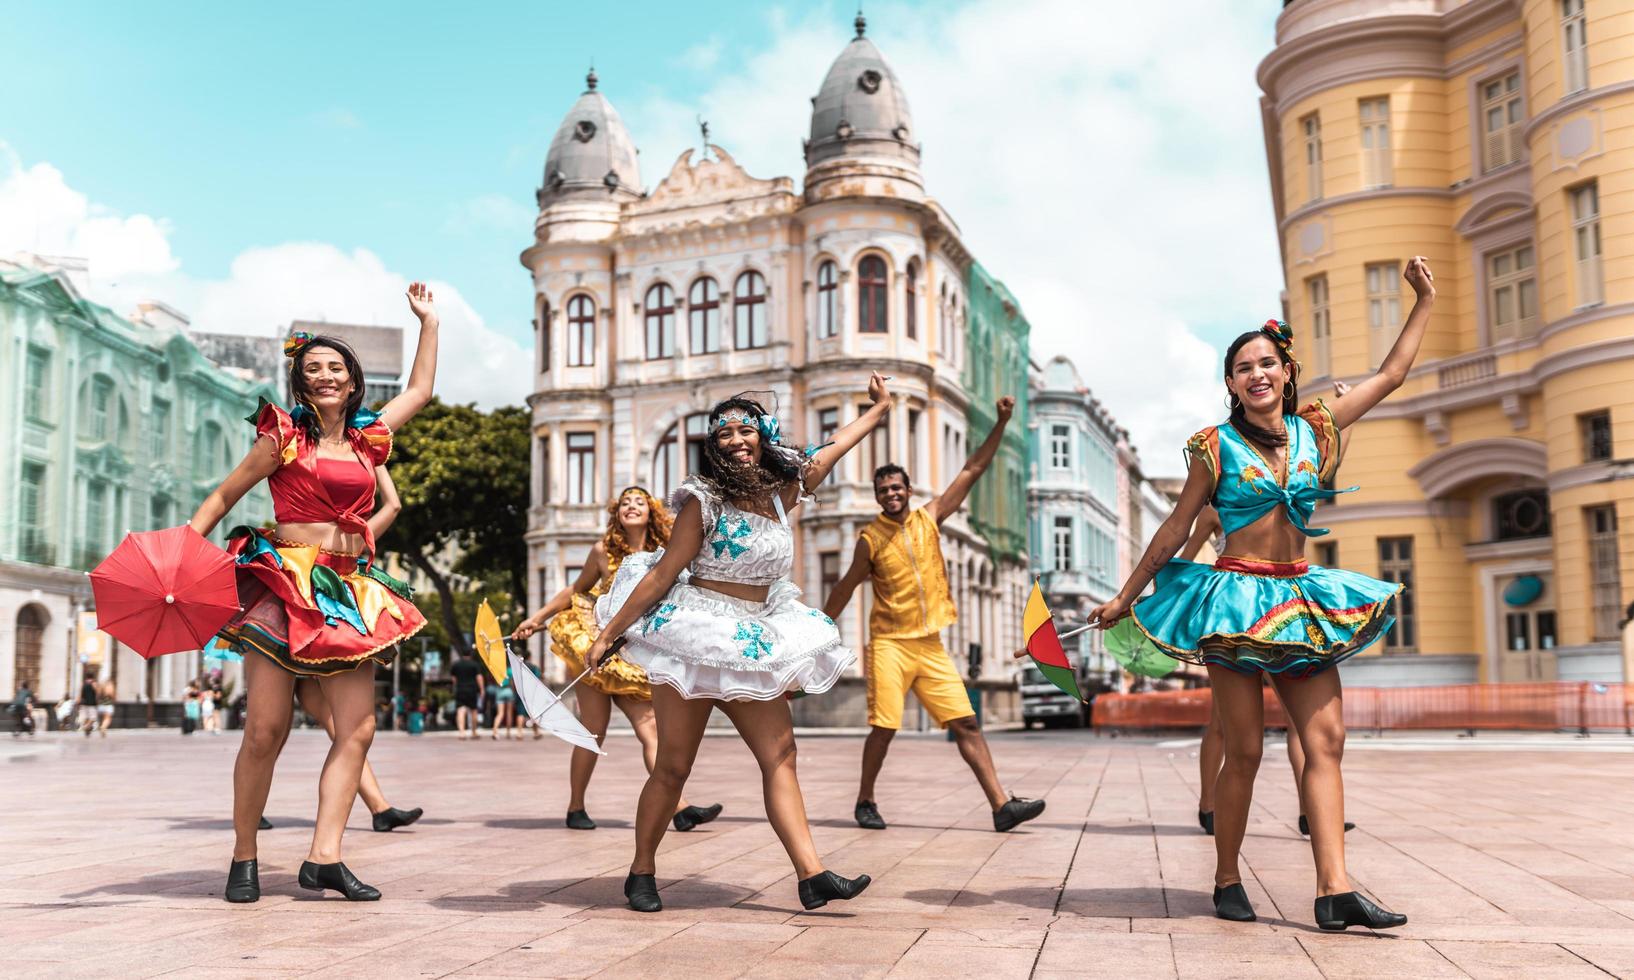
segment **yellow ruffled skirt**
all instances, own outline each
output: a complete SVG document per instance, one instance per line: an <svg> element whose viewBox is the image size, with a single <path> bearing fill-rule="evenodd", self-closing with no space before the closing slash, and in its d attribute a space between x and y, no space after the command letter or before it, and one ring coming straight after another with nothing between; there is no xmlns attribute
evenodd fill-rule
<svg viewBox="0 0 1634 980"><path fill-rule="evenodd" d="M585 670L585 656L596 635L594 626L593 597L575 593L568 609L555 616L547 626L553 652L568 668L570 677L576 677ZM642 669L617 657L607 660L601 670L588 676L581 682L612 696L624 696L643 701L652 700L651 688L646 674Z"/></svg>

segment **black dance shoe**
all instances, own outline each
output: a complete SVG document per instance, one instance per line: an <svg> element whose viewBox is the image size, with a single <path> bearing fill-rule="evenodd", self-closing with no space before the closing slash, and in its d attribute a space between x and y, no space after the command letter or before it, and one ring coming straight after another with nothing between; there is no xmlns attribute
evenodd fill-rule
<svg viewBox="0 0 1634 980"><path fill-rule="evenodd" d="M1230 921L1245 922L1254 922L1257 918L1243 886L1240 882L1222 887L1214 887L1213 898L1216 917Z"/></svg>
<svg viewBox="0 0 1634 980"><path fill-rule="evenodd" d="M993 813L993 821L995 832L1006 832L1023 823L1041 815L1045 811L1046 801L1013 797Z"/></svg>
<svg viewBox="0 0 1634 980"><path fill-rule="evenodd" d="M663 907L656 884L655 876L650 874L636 874L632 873L627 876L624 886L624 892L629 906L634 912L653 913L661 911Z"/></svg>
<svg viewBox="0 0 1634 980"><path fill-rule="evenodd" d="M341 892L348 901L377 901L381 896L379 890L358 880L343 863L319 864L305 860L299 869L298 884L304 889L318 891L328 889Z"/></svg>
<svg viewBox="0 0 1634 980"><path fill-rule="evenodd" d="M1198 816L1199 824L1203 831L1209 836L1215 836L1214 823L1215 815L1213 811L1206 811L1198 810Z"/></svg>
<svg viewBox="0 0 1634 980"><path fill-rule="evenodd" d="M1308 819L1304 814L1301 814L1298 819L1299 832L1304 836L1310 836L1310 829ZM1352 822L1346 821L1343 826L1345 832L1347 833L1354 829L1356 825Z"/></svg>
<svg viewBox="0 0 1634 980"><path fill-rule="evenodd" d="M717 818L723 809L721 804L717 803L707 807L700 807L692 805L683 808L675 813L672 818L672 823L676 831L684 832L692 830L695 826L710 822Z"/></svg>
<svg viewBox="0 0 1634 980"><path fill-rule="evenodd" d="M569 829L580 830L594 830L597 826L593 820L589 817L585 809L568 811L566 818L566 825Z"/></svg>
<svg viewBox="0 0 1634 980"><path fill-rule="evenodd" d="M881 830L886 829L887 825L880 814L876 804L872 801L860 801L855 804L854 817L856 822L862 829Z"/></svg>
<svg viewBox="0 0 1634 980"><path fill-rule="evenodd" d="M1406 915L1385 911L1359 893L1353 892L1318 897L1315 901L1315 918L1320 928L1327 931L1342 931L1354 924L1374 929L1392 928L1406 924Z"/></svg>
<svg viewBox="0 0 1634 980"><path fill-rule="evenodd" d="M372 827L375 832L389 832L399 827L403 827L413 824L424 814L422 808L416 808L406 811L391 807L373 815Z"/></svg>
<svg viewBox="0 0 1634 980"><path fill-rule="evenodd" d="M274 829L274 825L263 816L259 818L258 829L264 831Z"/></svg>
<svg viewBox="0 0 1634 980"><path fill-rule="evenodd" d="M846 879L830 871L824 871L812 877L798 882L798 892L801 903L807 911L823 907L831 900L848 900L862 893L871 884L871 878L865 874L852 879Z"/></svg>
<svg viewBox="0 0 1634 980"><path fill-rule="evenodd" d="M232 861L224 894L225 900L230 903L240 904L257 902L260 896L257 859L249 859L241 861Z"/></svg>

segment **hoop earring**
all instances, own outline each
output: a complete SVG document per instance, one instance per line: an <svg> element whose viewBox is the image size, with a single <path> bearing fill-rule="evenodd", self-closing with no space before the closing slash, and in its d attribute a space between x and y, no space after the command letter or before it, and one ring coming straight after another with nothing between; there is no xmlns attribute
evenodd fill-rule
<svg viewBox="0 0 1634 980"><path fill-rule="evenodd" d="M1234 392L1228 392L1227 398L1225 399L1228 409L1235 410L1241 407L1241 402Z"/></svg>
<svg viewBox="0 0 1634 980"><path fill-rule="evenodd" d="M1292 399L1294 392L1294 384L1290 380L1285 386L1282 396L1285 401Z"/></svg>

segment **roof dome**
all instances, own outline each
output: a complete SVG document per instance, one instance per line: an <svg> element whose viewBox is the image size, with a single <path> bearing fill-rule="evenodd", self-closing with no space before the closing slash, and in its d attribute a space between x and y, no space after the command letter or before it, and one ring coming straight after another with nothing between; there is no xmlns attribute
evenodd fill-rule
<svg viewBox="0 0 1634 980"><path fill-rule="evenodd" d="M597 77L593 69L587 75L587 88L567 113L555 134L547 155L539 198L542 205L547 197L574 190L640 196L641 188L636 148L617 111L597 89Z"/></svg>
<svg viewBox="0 0 1634 980"><path fill-rule="evenodd" d="M805 149L808 168L851 152L904 157L917 164L919 152L908 103L897 77L873 43L865 37L866 21L859 12L855 22L856 35L835 60L814 99L809 140Z"/></svg>

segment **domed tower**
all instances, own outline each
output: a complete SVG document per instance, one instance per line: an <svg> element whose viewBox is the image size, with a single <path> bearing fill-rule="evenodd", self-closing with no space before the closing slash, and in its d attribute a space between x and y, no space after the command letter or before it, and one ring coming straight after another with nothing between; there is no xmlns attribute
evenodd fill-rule
<svg viewBox="0 0 1634 980"><path fill-rule="evenodd" d="M565 115L552 140L544 166L543 181L535 196L541 210L536 227L539 243L554 240L597 240L608 237L616 228L620 205L642 196L636 147L616 110L598 89L598 77L593 69L587 74L585 91Z"/></svg>
<svg viewBox="0 0 1634 980"><path fill-rule="evenodd" d="M805 143L806 172L805 195L813 203L835 196L880 196L922 200L924 195L920 170L920 151L906 96L893 70L865 34L866 19L859 13L855 21L856 35L835 60L814 100L809 138Z"/></svg>

